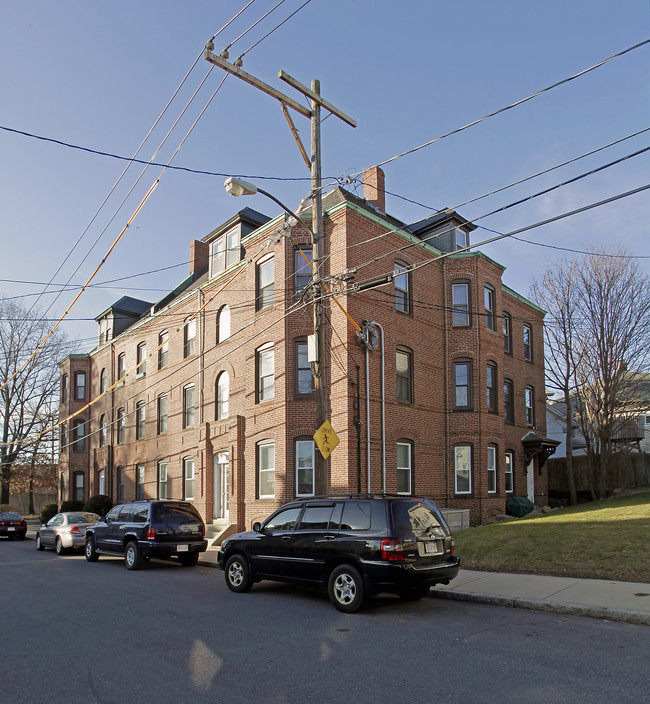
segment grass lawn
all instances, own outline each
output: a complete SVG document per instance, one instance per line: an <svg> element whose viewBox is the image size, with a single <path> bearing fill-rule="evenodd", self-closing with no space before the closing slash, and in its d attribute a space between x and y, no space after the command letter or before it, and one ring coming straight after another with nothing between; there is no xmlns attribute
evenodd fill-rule
<svg viewBox="0 0 650 704"><path fill-rule="evenodd" d="M650 490L642 490L628 495L556 510L551 514L476 527L455 534L456 548L463 568L499 572L525 573L650 583Z"/></svg>

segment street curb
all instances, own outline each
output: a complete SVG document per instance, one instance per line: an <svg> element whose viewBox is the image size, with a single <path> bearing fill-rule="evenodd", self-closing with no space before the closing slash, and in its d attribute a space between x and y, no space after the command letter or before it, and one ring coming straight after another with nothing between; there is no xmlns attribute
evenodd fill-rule
<svg viewBox="0 0 650 704"><path fill-rule="evenodd" d="M430 593L432 597L437 598L504 606L509 607L594 618L631 624L650 626L650 614L628 610L566 603L550 602L533 599L525 599L517 597L506 597L496 595L433 589Z"/></svg>

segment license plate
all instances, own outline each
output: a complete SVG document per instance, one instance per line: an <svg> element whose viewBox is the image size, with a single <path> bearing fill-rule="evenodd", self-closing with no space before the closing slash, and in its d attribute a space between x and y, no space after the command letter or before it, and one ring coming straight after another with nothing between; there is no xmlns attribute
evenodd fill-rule
<svg viewBox="0 0 650 704"><path fill-rule="evenodd" d="M432 541L434 542L426 542L425 545L425 553L428 554L437 554L440 552L437 541Z"/></svg>
<svg viewBox="0 0 650 704"><path fill-rule="evenodd" d="M16 527L8 527L8 530L9 532L17 530L14 528Z"/></svg>
<svg viewBox="0 0 650 704"><path fill-rule="evenodd" d="M189 546L187 545L177 545L177 552L188 552L189 550Z"/></svg>

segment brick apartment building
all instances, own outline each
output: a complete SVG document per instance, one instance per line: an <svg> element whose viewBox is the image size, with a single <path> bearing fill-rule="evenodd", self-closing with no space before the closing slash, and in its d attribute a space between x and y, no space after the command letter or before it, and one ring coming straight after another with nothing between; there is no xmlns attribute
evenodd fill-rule
<svg viewBox="0 0 650 704"><path fill-rule="evenodd" d="M309 355L313 323L310 234L303 221L291 227L284 215L270 219L247 207L201 240L191 243L190 275L162 300L152 303L124 297L98 316L98 344L90 353L71 355L61 362L61 419L60 499L85 499L97 493L108 494L115 502L147 497L188 498L209 522L246 528L295 495L367 491L426 495L446 509L469 509L472 525L504 511L509 495L526 495L546 504L547 482L544 463L553 446L546 438L542 324L544 312L501 283L504 268L479 251L463 251L475 226L448 210L408 226L385 213L384 173L377 168L365 172L364 200L338 187L323 198L326 262L323 276L330 292L325 299L325 358L321 364L328 409L327 417L341 441L326 461L318 458L314 440L317 412Z"/></svg>

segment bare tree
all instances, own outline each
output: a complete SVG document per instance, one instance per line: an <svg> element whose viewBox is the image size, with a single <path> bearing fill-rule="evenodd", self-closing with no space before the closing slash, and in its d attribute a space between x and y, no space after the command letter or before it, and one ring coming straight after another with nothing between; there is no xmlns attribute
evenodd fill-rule
<svg viewBox="0 0 650 704"><path fill-rule="evenodd" d="M28 319L25 309L15 302L2 298L0 302L0 480L1 484L0 503L9 503L13 465L23 457L31 443L29 438L38 430L40 421L57 393L59 378L57 362L73 349L64 335L57 330L34 355L30 357L47 335L51 328L32 311Z"/></svg>
<svg viewBox="0 0 650 704"><path fill-rule="evenodd" d="M577 496L573 466L573 431L574 419L572 398L576 390L576 346L574 338L578 336L578 302L577 297L578 267L575 261L564 259L548 264L541 278L533 281L531 288L531 296L536 303L546 310L544 330L545 352L545 371L547 388L559 392L564 398L566 432L565 436L566 450L566 470L571 504L577 504Z"/></svg>
<svg viewBox="0 0 650 704"><path fill-rule="evenodd" d="M616 434L628 416L637 398L638 373L647 371L650 358L650 279L622 248L610 250L603 249L593 251L580 268L578 282L578 297L581 317L576 366L579 405L578 414L591 458L595 464L599 497L605 497L607 490L607 472Z"/></svg>

